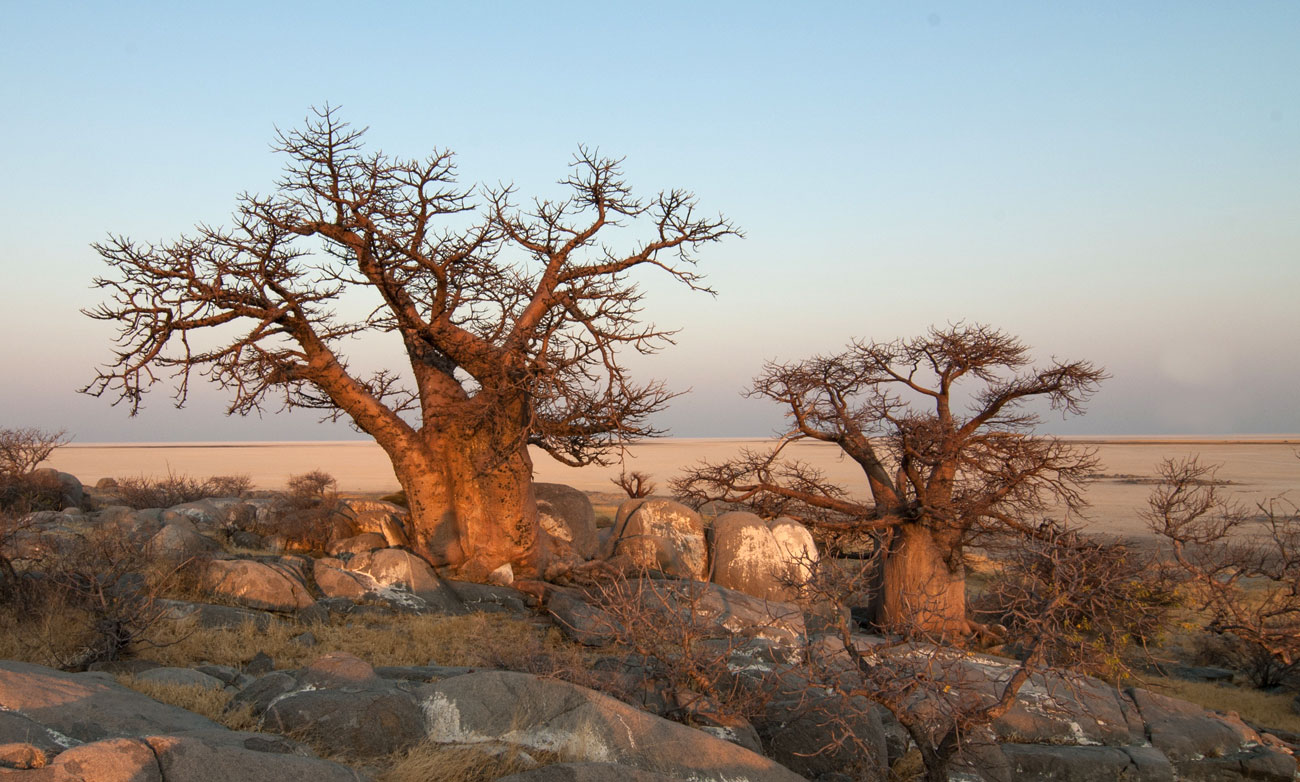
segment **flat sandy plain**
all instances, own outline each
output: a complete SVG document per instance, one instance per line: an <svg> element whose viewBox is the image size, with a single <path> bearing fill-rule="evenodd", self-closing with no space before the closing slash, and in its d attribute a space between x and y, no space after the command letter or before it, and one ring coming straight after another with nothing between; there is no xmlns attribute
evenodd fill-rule
<svg viewBox="0 0 1300 782"><path fill-rule="evenodd" d="M334 474L342 491L371 493L395 491L399 486L383 451L371 441L326 442L75 443L57 450L49 463L91 484L103 477L179 474L195 476L247 474L259 488L281 488L290 475L318 469ZM1101 461L1100 476L1086 492L1091 504L1085 526L1094 532L1124 536L1141 535L1146 531L1138 513L1145 505L1157 465L1164 459L1199 455L1201 462L1220 465L1218 477L1231 483L1224 488L1238 501L1250 504L1291 492L1290 499L1300 503L1300 435L1222 437L1165 437L1065 438L1083 447L1096 448ZM626 449L626 469L649 473L661 486L681 469L700 460L721 461L745 448L764 449L769 443L763 439L667 438L639 443ZM533 453L537 481L564 483L589 492L617 491L609 481L620 472L620 465L569 468L539 451ZM797 443L786 452L821 469L826 475L857 494L866 490L860 470L834 447L820 443Z"/></svg>

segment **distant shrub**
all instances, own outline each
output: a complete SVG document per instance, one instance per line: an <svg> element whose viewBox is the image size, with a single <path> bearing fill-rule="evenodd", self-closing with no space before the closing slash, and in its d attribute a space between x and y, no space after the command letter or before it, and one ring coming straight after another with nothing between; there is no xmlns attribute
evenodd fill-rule
<svg viewBox="0 0 1300 782"><path fill-rule="evenodd" d="M315 470L307 473L291 476L287 483L287 498L278 518L266 533L281 535L290 546L308 551L323 551L334 536L335 526L335 516L340 504L337 492L337 482L334 477L320 470Z"/></svg>
<svg viewBox="0 0 1300 782"><path fill-rule="evenodd" d="M248 493L252 486L251 480L247 475L219 476L201 479L169 472L163 479L146 476L117 478L113 489L122 504L138 509L149 508L165 508L210 497L241 497Z"/></svg>

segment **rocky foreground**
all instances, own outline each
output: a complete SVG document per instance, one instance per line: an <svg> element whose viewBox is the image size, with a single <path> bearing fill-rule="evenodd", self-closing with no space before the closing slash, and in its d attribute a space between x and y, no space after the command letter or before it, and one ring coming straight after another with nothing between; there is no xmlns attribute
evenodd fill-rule
<svg viewBox="0 0 1300 782"><path fill-rule="evenodd" d="M24 662L0 661L0 777L36 780L205 782L209 780L364 780L387 757L425 743L476 748L512 757L531 769L504 777L512 782L577 780L885 780L910 747L907 734L888 712L869 703L846 704L810 678L810 670L846 672L843 649L818 619L790 601L788 574L806 561L812 539L790 520L767 522L745 513L721 517L709 536L698 514L666 499L628 501L610 530L597 530L587 498L565 486L540 488L549 542L580 560L628 561L658 575L626 593L620 607L658 626L699 634L699 643L721 657L736 689L762 689L761 709L745 720L659 682L645 656L611 643L628 631L626 613L615 612L607 595L576 586L485 585L451 581L402 548L387 545L400 535L404 511L387 503L352 502L326 558L285 552L285 543L260 534L274 508L271 500L209 499L164 509L103 508L97 511L36 514L14 549L31 557L91 530L112 527L159 558L206 561L201 580L211 602L161 601L169 618L203 627L346 622L359 616L496 612L553 625L590 650L588 679L623 700L578 684L516 671L423 666L380 667L343 652L325 652L306 666L287 670L252 648L244 666L166 667L138 659L100 665L97 671L70 673ZM969 740L951 778L965 780L1290 780L1296 777L1296 762L1287 744L1228 716L1135 687L1120 691L1097 680L1039 676L1022 690L1016 707ZM145 681L210 689L232 694L229 709L245 709L257 731L234 731L189 711L160 703L118 683L113 674L123 672ZM964 661L963 684L990 695L1013 664L997 658L972 656ZM852 640L866 651L883 640L863 633ZM320 758L322 748L348 765Z"/></svg>

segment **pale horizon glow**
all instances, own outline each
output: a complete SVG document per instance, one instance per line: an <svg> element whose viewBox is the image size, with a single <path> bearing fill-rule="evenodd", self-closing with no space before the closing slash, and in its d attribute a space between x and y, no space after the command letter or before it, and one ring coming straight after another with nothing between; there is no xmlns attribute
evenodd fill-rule
<svg viewBox="0 0 1300 782"><path fill-rule="evenodd" d="M681 329L676 347L633 363L640 375L686 391L657 422L678 437L763 437L782 427L779 408L739 396L765 360L793 360L837 349L854 337L889 340L953 321L985 322L1020 336L1042 358L1089 359L1112 374L1081 418L1044 417L1043 431L1067 435L1249 435L1300 431L1300 45L1300 3L1043 3L997 4L724 3L629 6L605 3L395 4L366 12L351 4L12 4L4 10L8 39L0 55L0 170L4 171L0 304L5 380L0 386L0 425L66 429L80 442L351 440L362 436L305 412L227 419L221 394L205 387L179 412L159 386L139 417L75 392L111 354L112 329L78 314L101 299L89 282L104 266L89 245L115 232L146 241L174 239L198 223L225 224L240 191L270 191L282 161L267 152L275 129L295 127L312 105L336 104L354 125L370 126L370 146L413 157L443 147L456 151L462 182L515 182L522 197L551 194L580 142L625 159L627 179L639 195L682 186L744 228L747 238L704 249L700 262L716 300L644 273L647 319ZM357 363L400 362L398 352L366 345Z"/></svg>

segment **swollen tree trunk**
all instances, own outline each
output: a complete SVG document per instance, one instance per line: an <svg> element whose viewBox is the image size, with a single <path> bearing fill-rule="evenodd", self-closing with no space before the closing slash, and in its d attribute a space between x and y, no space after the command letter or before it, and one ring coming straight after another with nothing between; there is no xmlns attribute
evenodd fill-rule
<svg viewBox="0 0 1300 782"><path fill-rule="evenodd" d="M407 496L412 518L412 548L433 564L454 566L466 580L482 581L501 565L509 564L515 576L539 574L543 567L538 546L538 513L532 484L533 466L522 432L511 432L501 417L456 414L443 417L439 427L425 426L418 441L390 449L395 472Z"/></svg>
<svg viewBox="0 0 1300 782"><path fill-rule="evenodd" d="M891 631L949 636L966 634L970 628L966 614L965 571L951 545L937 540L934 531L921 524L913 522L899 526L894 532L885 552L881 568L881 580L876 609L876 622L883 628Z"/></svg>

